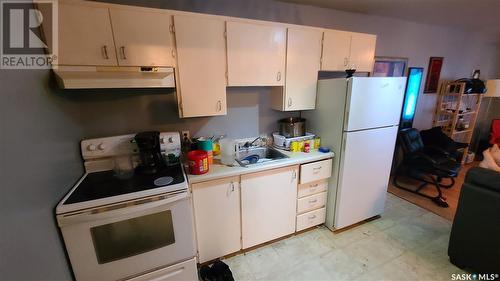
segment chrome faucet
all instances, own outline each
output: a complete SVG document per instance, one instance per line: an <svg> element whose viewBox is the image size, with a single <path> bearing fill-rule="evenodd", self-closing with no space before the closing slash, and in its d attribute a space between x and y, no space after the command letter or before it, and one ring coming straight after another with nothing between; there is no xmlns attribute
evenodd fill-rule
<svg viewBox="0 0 500 281"><path fill-rule="evenodd" d="M244 148L248 148L252 146L255 142L261 139L264 140L264 138L260 136L258 137L251 142L249 142L247 141L243 146Z"/></svg>

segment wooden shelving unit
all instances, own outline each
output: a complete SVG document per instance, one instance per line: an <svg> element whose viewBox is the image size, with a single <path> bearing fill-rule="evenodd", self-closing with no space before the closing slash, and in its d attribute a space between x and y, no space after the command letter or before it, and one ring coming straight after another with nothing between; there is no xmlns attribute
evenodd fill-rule
<svg viewBox="0 0 500 281"><path fill-rule="evenodd" d="M437 101L436 110L434 116L433 126L441 126L445 134L446 134L456 141L470 144L476 121L479 108L481 103L482 95L474 93L470 94L464 93L465 87L465 82L460 82L442 81ZM469 148L465 148L462 155L461 163L463 164L468 153Z"/></svg>

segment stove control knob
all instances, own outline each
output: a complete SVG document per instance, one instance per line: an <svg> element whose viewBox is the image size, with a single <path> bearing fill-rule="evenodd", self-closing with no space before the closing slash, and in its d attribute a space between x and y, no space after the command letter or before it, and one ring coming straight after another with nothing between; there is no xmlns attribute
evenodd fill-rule
<svg viewBox="0 0 500 281"><path fill-rule="evenodd" d="M106 145L104 143L100 143L102 144L99 144L98 149L101 150L105 150L106 149Z"/></svg>
<svg viewBox="0 0 500 281"><path fill-rule="evenodd" d="M87 146L87 150L90 151L95 151L96 150L96 146L93 144L91 144Z"/></svg>
<svg viewBox="0 0 500 281"><path fill-rule="evenodd" d="M169 143L173 143L173 138L171 137L169 137L168 140Z"/></svg>

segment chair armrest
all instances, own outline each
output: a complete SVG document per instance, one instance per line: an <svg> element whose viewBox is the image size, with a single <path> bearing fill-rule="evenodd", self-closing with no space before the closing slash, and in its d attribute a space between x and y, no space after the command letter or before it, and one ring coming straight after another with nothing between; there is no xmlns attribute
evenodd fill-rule
<svg viewBox="0 0 500 281"><path fill-rule="evenodd" d="M443 156L449 156L450 154L448 152L441 148L436 146L426 146L422 149L426 152L437 154L439 154Z"/></svg>
<svg viewBox="0 0 500 281"><path fill-rule="evenodd" d="M433 165L437 164L437 161L433 158L426 154L422 152L418 152L411 154L409 158L412 162L414 161L423 160Z"/></svg>

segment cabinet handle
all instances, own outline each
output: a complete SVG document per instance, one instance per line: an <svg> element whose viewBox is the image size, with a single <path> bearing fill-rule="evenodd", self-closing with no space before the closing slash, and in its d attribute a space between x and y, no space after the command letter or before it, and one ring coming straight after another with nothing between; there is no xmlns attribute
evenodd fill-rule
<svg viewBox="0 0 500 281"><path fill-rule="evenodd" d="M317 183L309 186L312 188L314 188L319 186L319 184Z"/></svg>
<svg viewBox="0 0 500 281"><path fill-rule="evenodd" d="M125 46L123 46L119 49L121 50L122 59L125 60L127 59L125 51Z"/></svg>
<svg viewBox="0 0 500 281"><path fill-rule="evenodd" d="M277 81L281 81L281 72L278 72L277 75Z"/></svg>
<svg viewBox="0 0 500 281"><path fill-rule="evenodd" d="M291 107L292 105L292 100L291 96L288 100L288 107Z"/></svg>
<svg viewBox="0 0 500 281"><path fill-rule="evenodd" d="M344 59L344 66L347 66L348 64L348 59L346 56Z"/></svg>
<svg viewBox="0 0 500 281"><path fill-rule="evenodd" d="M319 172L320 172L320 171L322 167L321 166L319 167L313 168L313 173L316 174Z"/></svg>
<svg viewBox="0 0 500 281"><path fill-rule="evenodd" d="M234 182L231 182L231 191L234 192L235 190Z"/></svg>
<svg viewBox="0 0 500 281"><path fill-rule="evenodd" d="M109 59L108 53L107 50L107 46L105 45L103 46L102 47L102 52L104 59L107 59L105 60Z"/></svg>
<svg viewBox="0 0 500 281"><path fill-rule="evenodd" d="M296 179L297 175L296 170L293 170L292 175L292 181Z"/></svg>
<svg viewBox="0 0 500 281"><path fill-rule="evenodd" d="M310 204L317 203L318 200L316 199L312 200L309 200L309 202Z"/></svg>
<svg viewBox="0 0 500 281"><path fill-rule="evenodd" d="M173 48L171 51L171 54L174 59L175 57L175 52Z"/></svg>
<svg viewBox="0 0 500 281"><path fill-rule="evenodd" d="M217 111L220 112L221 112L222 108L222 104L221 100L218 100L217 103Z"/></svg>
<svg viewBox="0 0 500 281"><path fill-rule="evenodd" d="M316 218L316 215L311 215L313 216L310 216L307 218L311 220Z"/></svg>

